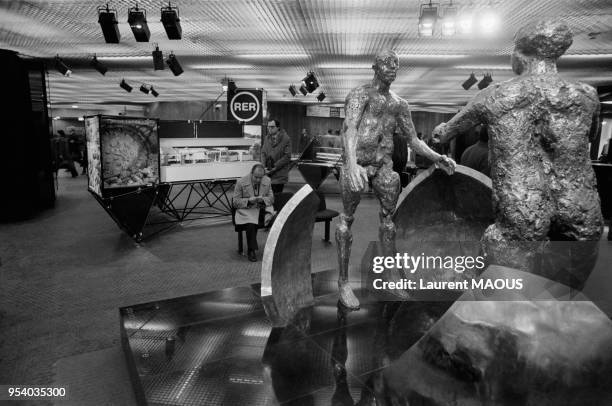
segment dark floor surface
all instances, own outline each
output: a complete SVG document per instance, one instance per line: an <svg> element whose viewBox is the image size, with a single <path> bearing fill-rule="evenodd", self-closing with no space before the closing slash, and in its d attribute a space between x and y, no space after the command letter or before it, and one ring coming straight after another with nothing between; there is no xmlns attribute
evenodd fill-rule
<svg viewBox="0 0 612 406"><path fill-rule="evenodd" d="M236 235L229 221L196 221L184 224L138 245L122 232L86 190L86 178L81 176L75 179L60 176L56 207L29 221L0 225L0 384L33 385L72 384L72 398L63 404L88 405L133 405L134 397L126 377L126 363L120 356L119 307L202 293L230 287L250 285L259 281L261 262L251 263L236 253ZM378 221L378 203L371 195L362 200L353 229L355 235L359 235L353 246L351 264L358 264L369 242L377 239ZM318 272L334 267L336 254L335 243L327 244L321 241L323 234L323 222L315 225L313 244L313 271ZM327 207L340 211L341 205L333 177L322 187L327 193ZM295 191L301 186L299 176L293 172L289 191ZM590 289L605 291L608 285L594 281ZM258 235L262 252L266 234L261 231ZM354 265L350 275L358 278L359 270ZM48 402L19 402L18 404L52 404ZM602 253L609 259L612 250Z"/></svg>
<svg viewBox="0 0 612 406"><path fill-rule="evenodd" d="M76 365L67 358L90 354L94 359L98 351L120 348L118 307L250 284L259 282L261 262L252 263L236 253L236 235L229 220L201 221L190 222L138 244L122 232L88 192L86 177L71 178L60 175L56 206L27 221L0 225L0 384L48 385L69 374L76 380L87 371L59 371L63 365ZM377 238L377 201L373 198L364 198L359 211L365 214L355 222L354 231L366 237L362 244L356 240L353 251L353 263L357 264L369 241ZM333 268L336 254L335 243L323 243L324 223L317 223L314 230L313 253L313 270L319 271ZM121 404L126 400L100 399L95 396L105 396L103 391L98 391L93 399L78 388L72 388L87 399L73 399L71 404ZM328 208L339 210L341 206L332 177L323 188L330 192L327 198ZM304 184L299 174L293 170L287 190L294 191ZM101 387L119 384L111 372L98 377ZM260 259L267 233L259 231ZM117 368L125 368L125 363L117 363ZM19 402L20 405L45 403ZM359 275L357 268L352 274Z"/></svg>

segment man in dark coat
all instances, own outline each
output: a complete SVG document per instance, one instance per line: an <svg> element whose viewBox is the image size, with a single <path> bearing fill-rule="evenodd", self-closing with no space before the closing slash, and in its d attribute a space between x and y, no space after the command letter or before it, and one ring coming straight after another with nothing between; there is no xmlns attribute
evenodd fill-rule
<svg viewBox="0 0 612 406"><path fill-rule="evenodd" d="M261 152L261 161L266 169L266 175L271 178L272 189L274 193L279 193L283 191L284 186L288 181L288 177L291 161L291 141L285 130L280 128L280 122L277 120L269 120L267 127L268 136L263 145Z"/></svg>

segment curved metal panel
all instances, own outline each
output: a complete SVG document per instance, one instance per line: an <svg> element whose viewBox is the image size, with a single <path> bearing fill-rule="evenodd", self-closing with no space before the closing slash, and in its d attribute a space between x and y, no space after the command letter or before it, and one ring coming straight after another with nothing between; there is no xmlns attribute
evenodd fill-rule
<svg viewBox="0 0 612 406"><path fill-rule="evenodd" d="M300 309L313 303L311 276L311 259L312 237L315 217L319 204L319 199L317 195L309 185L305 185L289 200L278 215L270 231L263 254L261 296L264 307L274 326L285 326Z"/></svg>

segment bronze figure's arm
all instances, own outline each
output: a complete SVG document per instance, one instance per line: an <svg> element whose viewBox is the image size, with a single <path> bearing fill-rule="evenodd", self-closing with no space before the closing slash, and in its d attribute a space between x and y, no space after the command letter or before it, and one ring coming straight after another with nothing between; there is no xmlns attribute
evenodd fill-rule
<svg viewBox="0 0 612 406"><path fill-rule="evenodd" d="M363 190L368 182L367 173L365 169L357 163L357 158L358 128L362 118L368 99L367 89L360 87L351 91L346 97L345 106L346 117L344 122L342 140L344 151L344 163L343 168L347 177L350 190L354 192L359 192Z"/></svg>
<svg viewBox="0 0 612 406"><path fill-rule="evenodd" d="M400 134L407 139L408 144L417 154L425 157L440 166L443 170L449 174L451 174L455 171L456 163L452 159L437 153L427 146L425 142L418 139L411 116L410 110L407 101L402 100L400 113L398 118L398 122L400 130Z"/></svg>
<svg viewBox="0 0 612 406"><path fill-rule="evenodd" d="M592 142L594 137L600 132L601 123L599 119L600 111L601 105L600 107L599 97L596 89L588 84L580 83L590 104L589 108L593 110L591 128L588 135L589 139L589 142Z"/></svg>
<svg viewBox="0 0 612 406"><path fill-rule="evenodd" d="M458 113L450 120L446 123L442 123L435 127L433 131L433 136L439 138L441 143L445 143L451 140L458 135L467 131L476 125L483 123L483 119L486 109L484 99L489 95L491 87L480 92Z"/></svg>

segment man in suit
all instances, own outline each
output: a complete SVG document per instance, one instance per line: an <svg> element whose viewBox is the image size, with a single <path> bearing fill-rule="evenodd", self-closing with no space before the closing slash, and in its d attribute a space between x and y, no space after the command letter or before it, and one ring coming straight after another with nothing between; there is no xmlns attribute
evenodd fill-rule
<svg viewBox="0 0 612 406"><path fill-rule="evenodd" d="M253 166L250 173L237 181L234 189L233 200L233 205L236 210L235 221L236 225L246 225L246 230L248 257L249 261L256 262L257 258L255 251L258 249L257 238L256 238L258 226L260 222L260 213L262 209L272 209L273 199L274 201L270 178L265 175L265 169L263 165L258 163Z"/></svg>

